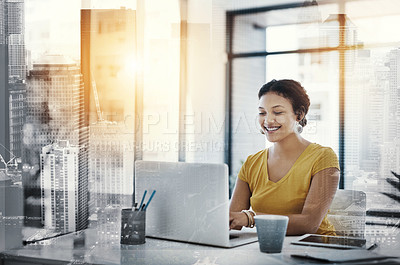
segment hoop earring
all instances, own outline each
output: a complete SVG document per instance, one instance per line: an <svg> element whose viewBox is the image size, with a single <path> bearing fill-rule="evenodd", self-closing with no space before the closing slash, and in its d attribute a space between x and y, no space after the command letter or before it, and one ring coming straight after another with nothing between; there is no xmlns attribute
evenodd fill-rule
<svg viewBox="0 0 400 265"><path fill-rule="evenodd" d="M303 126L300 125L299 122L296 121L296 129L299 134L301 134L303 130Z"/></svg>

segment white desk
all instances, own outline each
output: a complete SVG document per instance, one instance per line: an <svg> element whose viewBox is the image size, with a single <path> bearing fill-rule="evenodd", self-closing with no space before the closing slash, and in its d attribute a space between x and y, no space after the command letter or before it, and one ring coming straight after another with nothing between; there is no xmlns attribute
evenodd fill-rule
<svg viewBox="0 0 400 265"><path fill-rule="evenodd" d="M230 249L219 248L162 240L147 238L145 244L136 246L120 245L118 237L104 235L101 230L92 228L79 232L44 241L39 245L28 245L22 248L6 251L1 254L3 265L14 264L22 265L31 264L154 264L158 265L163 264L235 264L309 264L318 264L318 263L306 260L291 258L290 254L305 252L321 251L321 248L298 246L289 243L297 237L286 237L282 253L276 254L266 254L259 251L258 242ZM367 226L367 245L378 241L378 248L373 251L383 254L395 256L399 258L391 261L400 263L400 228L377 226ZM380 261L370 264L384 264ZM364 262L352 264L367 264Z"/></svg>

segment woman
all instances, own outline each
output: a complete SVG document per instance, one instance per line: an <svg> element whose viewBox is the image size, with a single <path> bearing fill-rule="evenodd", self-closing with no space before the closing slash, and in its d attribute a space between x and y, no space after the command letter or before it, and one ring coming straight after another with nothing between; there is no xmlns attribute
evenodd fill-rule
<svg viewBox="0 0 400 265"><path fill-rule="evenodd" d="M244 226L254 226L254 215L271 214L285 215L289 217L287 235L301 235L307 233L315 233L331 235L335 235L334 227L328 221L326 215L336 191L339 179L339 166L337 157L331 148L321 146L315 143L310 143L299 134L307 123L305 116L307 114L310 102L306 92L299 82L292 80L273 80L262 86L259 92L259 123L261 127L261 131L273 145L273 146L248 157L240 170L230 205L230 228L239 230ZM251 207L255 212L247 210Z"/></svg>

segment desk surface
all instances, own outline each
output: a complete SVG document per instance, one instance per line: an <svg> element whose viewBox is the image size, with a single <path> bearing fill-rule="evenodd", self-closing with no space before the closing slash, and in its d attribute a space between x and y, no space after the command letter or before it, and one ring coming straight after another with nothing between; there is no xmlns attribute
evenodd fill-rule
<svg viewBox="0 0 400 265"><path fill-rule="evenodd" d="M107 233L107 229L91 228L86 230L43 241L39 244L26 246L19 249L5 251L1 255L3 259L3 264L158 264L261 264L318 264L314 262L301 259L291 258L291 254L307 252L321 251L321 248L293 245L289 243L298 237L286 237L282 253L276 254L266 254L259 251L258 242L230 249L219 248L192 244L147 238L145 244L134 246L119 244L119 239L115 234ZM367 233L367 244L378 243L378 247L373 251L381 254L399 257L392 264L400 264L400 255L399 249L400 241L399 229L395 227L368 226ZM382 261L370 264L383 264ZM363 262L358 264L367 264Z"/></svg>

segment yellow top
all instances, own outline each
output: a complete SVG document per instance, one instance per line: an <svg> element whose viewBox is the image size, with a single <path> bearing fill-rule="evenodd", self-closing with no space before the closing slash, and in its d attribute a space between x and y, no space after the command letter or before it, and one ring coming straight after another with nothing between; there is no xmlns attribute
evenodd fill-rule
<svg viewBox="0 0 400 265"><path fill-rule="evenodd" d="M337 157L331 148L312 143L308 145L304 152L300 155L286 175L277 182L269 181L267 166L268 152L267 148L247 158L240 171L238 177L242 180L248 183L252 195L250 201L253 210L257 212L286 215L287 214L301 214L306 197L310 187L312 176L324 169L332 167L340 169ZM325 216L317 232L319 234L336 235L333 225L327 220L327 216Z"/></svg>

